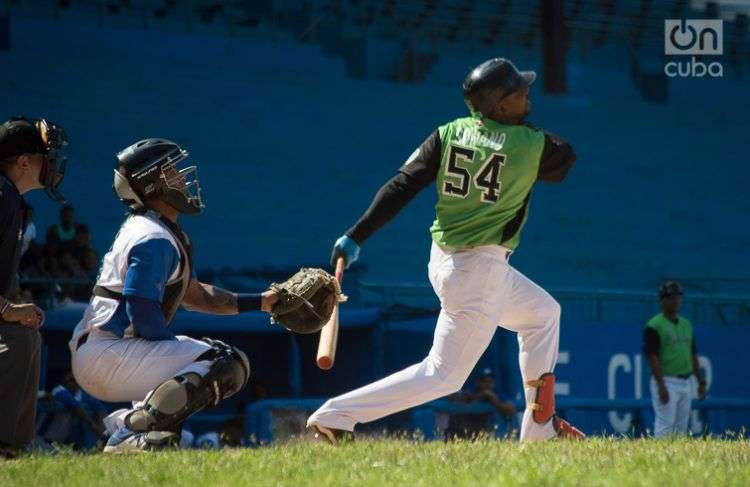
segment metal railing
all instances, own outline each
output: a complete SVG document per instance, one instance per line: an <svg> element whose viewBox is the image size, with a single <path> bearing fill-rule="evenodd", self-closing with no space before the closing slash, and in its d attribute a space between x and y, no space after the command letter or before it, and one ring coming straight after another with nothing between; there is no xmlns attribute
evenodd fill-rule
<svg viewBox="0 0 750 487"><path fill-rule="evenodd" d="M73 287L77 288L82 291L85 287L89 292L93 287L94 282L90 279L81 277L25 277L21 276L18 281L21 288L29 288L33 290L33 296L35 304L45 309L56 308L61 302L61 298L66 297L66 289Z"/></svg>
<svg viewBox="0 0 750 487"><path fill-rule="evenodd" d="M618 320L619 316L610 312L614 309L628 311L634 316L645 316L657 310L658 300L653 291L620 289L579 288L573 287L557 287L549 290L550 294L562 303L566 316L588 321ZM707 293L693 293L689 292L685 295L683 309L693 322L713 324L750 324L750 298L747 294ZM383 283L363 281L360 284L362 303L387 308L400 304L420 308L437 308L439 304L432 289L428 284L416 283Z"/></svg>
<svg viewBox="0 0 750 487"><path fill-rule="evenodd" d="M557 287L549 291L563 306L565 319L574 319L589 322L618 321L640 319L656 312L659 304L653 291L620 289ZM365 281L366 267L355 264L350 270L347 282L347 291L351 305L375 307L387 309L438 310L439 303L432 289L428 284L416 283L390 283ZM707 293L688 292L685 296L682 313L698 324L737 325L750 325L750 298L747 294ZM235 270L201 270L198 277L206 282L243 291L265 286L270 282L283 280L297 269L293 266L283 267ZM22 278L18 282L23 286L29 286L44 291L35 297L36 303L46 308L55 307L62 288L73 286L92 286L93 282L85 278L54 278L42 277Z"/></svg>

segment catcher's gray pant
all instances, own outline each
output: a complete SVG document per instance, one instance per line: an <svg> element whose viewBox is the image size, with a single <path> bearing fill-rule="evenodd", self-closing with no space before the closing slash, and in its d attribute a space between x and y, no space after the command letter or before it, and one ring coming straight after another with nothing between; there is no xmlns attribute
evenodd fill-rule
<svg viewBox="0 0 750 487"><path fill-rule="evenodd" d="M691 401L693 394L693 383L692 378L670 377L664 377L665 384L669 394L669 399L667 403L661 403L658 393L658 385L652 376L650 383L650 389L655 416L654 435L660 437L675 435L687 435L691 410Z"/></svg>
<svg viewBox="0 0 750 487"><path fill-rule="evenodd" d="M558 354L560 306L549 294L507 263L507 250L500 246L484 246L461 250L445 249L433 243L429 268L430 281L440 300L442 308L436 326L432 348L423 361L378 381L329 400L308 419L308 425L314 424L351 431L357 423L369 422L457 391L461 388L493 337L498 324L518 334L520 368L524 382L537 378L544 373L553 371ZM530 410L524 412L520 436L522 440L541 440L556 436L551 421L541 425L534 422ZM526 403L535 402L536 389L526 389Z"/></svg>

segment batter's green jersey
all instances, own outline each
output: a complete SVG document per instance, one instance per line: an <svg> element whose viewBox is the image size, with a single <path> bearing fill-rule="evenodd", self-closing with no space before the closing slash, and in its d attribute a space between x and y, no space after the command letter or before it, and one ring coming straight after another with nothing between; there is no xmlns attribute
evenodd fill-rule
<svg viewBox="0 0 750 487"><path fill-rule="evenodd" d="M491 120L469 117L459 119L438 128L442 145L442 156L436 180L438 199L436 206L436 218L430 230L434 241L442 245L452 247L473 246L502 243L507 248L514 249L519 243L521 230L528 216L528 200L532 187L536 180L545 143L545 137L543 132L524 125L503 125Z"/></svg>
<svg viewBox="0 0 750 487"><path fill-rule="evenodd" d="M441 126L428 137L399 170L397 174L382 187L365 213L345 234L361 244L388 221L422 188L435 184L437 191L436 217L430 229L434 241L443 246L460 247L500 244L514 250L519 243L521 230L527 218L531 191L535 181L558 182L563 180L576 158L574 151L566 141L559 137L526 124L508 125L475 116L457 119Z"/></svg>
<svg viewBox="0 0 750 487"><path fill-rule="evenodd" d="M659 313L649 320L646 325L656 331L659 337L659 350L658 357L664 376L680 376L692 374L693 336L693 330L691 322L684 317L678 316L678 322L674 323L661 313Z"/></svg>

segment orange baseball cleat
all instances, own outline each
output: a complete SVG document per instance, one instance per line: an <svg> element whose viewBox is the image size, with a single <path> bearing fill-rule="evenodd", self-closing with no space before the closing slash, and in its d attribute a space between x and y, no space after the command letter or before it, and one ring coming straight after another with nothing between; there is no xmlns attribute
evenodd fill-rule
<svg viewBox="0 0 750 487"><path fill-rule="evenodd" d="M556 432L559 438L568 439L573 439L577 440L586 438L585 434L577 428L565 420L557 416L553 416L553 425Z"/></svg>

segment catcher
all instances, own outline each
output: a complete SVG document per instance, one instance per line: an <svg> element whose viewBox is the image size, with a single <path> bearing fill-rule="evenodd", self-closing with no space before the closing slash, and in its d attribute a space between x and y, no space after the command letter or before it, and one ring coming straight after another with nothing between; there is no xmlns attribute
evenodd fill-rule
<svg viewBox="0 0 750 487"><path fill-rule="evenodd" d="M154 450L178 444L183 423L191 415L239 392L247 382L250 372L248 358L240 349L216 340L176 336L168 327L178 307L209 314L230 315L257 310L270 312L274 321L297 333L315 333L326 323L340 294L338 284L332 276L319 269L303 269L285 283L273 285L261 294L238 294L198 281L193 269L191 241L176 223L180 214L200 214L203 204L195 166L177 169L189 154L175 143L164 139L146 139L134 144L117 154L117 166L114 173L114 191L130 211L103 262L90 302L69 344L75 378L84 389L98 399L113 402L133 401L133 408L115 411L104 420L110 437L104 451L115 452Z"/></svg>

